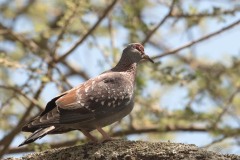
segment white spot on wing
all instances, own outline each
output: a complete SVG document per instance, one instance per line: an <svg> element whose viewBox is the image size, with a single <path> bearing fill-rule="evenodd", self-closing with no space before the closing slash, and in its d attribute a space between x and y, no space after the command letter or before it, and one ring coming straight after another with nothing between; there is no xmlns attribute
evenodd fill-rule
<svg viewBox="0 0 240 160"><path fill-rule="evenodd" d="M81 100L82 96L81 98L82 94L77 94L78 101L79 100Z"/></svg>
<svg viewBox="0 0 240 160"><path fill-rule="evenodd" d="M131 101L130 100L125 104L128 105Z"/></svg>
<svg viewBox="0 0 240 160"><path fill-rule="evenodd" d="M108 105L109 106L112 104L109 102Z"/></svg>
<svg viewBox="0 0 240 160"><path fill-rule="evenodd" d="M88 91L90 87L89 86L85 88L85 92L89 92Z"/></svg>
<svg viewBox="0 0 240 160"><path fill-rule="evenodd" d="M98 102L98 99L96 99L95 102Z"/></svg>
<svg viewBox="0 0 240 160"><path fill-rule="evenodd" d="M105 102L106 101L102 101L101 104L103 106Z"/></svg>

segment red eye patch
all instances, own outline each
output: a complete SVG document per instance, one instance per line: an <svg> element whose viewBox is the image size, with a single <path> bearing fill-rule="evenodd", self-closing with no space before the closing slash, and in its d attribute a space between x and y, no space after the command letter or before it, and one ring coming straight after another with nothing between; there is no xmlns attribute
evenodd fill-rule
<svg viewBox="0 0 240 160"><path fill-rule="evenodd" d="M141 44L137 44L134 46L135 48L136 49L142 53L143 55L144 53L144 48Z"/></svg>

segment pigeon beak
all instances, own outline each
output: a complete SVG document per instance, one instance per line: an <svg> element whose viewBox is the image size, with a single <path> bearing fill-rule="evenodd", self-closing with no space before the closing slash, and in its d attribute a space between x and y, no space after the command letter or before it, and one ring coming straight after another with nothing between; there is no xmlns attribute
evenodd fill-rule
<svg viewBox="0 0 240 160"><path fill-rule="evenodd" d="M142 59L144 59L150 61L151 63L155 63L154 62L149 56L144 54L142 57Z"/></svg>

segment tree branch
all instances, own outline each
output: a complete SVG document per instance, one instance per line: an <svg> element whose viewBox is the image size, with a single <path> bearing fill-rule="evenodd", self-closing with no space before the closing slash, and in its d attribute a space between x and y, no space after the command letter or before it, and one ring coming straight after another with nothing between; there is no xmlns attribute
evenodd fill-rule
<svg viewBox="0 0 240 160"><path fill-rule="evenodd" d="M15 87L8 86L0 85L0 89L1 88L14 91L16 93L20 94L21 95L26 99L37 107L41 110L42 110L42 108L38 101L36 99L28 97L27 95L20 90Z"/></svg>
<svg viewBox="0 0 240 160"><path fill-rule="evenodd" d="M64 35L67 30L67 28L69 25L71 21L77 12L79 4L81 3L77 1L76 3L76 7L75 5L74 9L71 14L65 22L61 29L60 34L58 36L56 42L55 40L55 45L54 43L52 54L53 52L53 58L56 54L56 52L60 42Z"/></svg>
<svg viewBox="0 0 240 160"><path fill-rule="evenodd" d="M190 14L186 13L188 14L184 13L182 14L174 13L176 14L172 13L170 16L170 17L175 18L198 18L209 17L213 17L223 15L230 15L228 14L232 15L239 11L240 11L240 10L239 6L238 8L230 9L232 10L227 10L216 12L208 13L204 13Z"/></svg>
<svg viewBox="0 0 240 160"><path fill-rule="evenodd" d="M235 97L240 91L240 87L238 87L230 96L227 101L223 107L221 112L217 117L213 124L212 125L213 128L217 127L217 125L221 119L224 114L228 111L231 105L230 105L233 101Z"/></svg>
<svg viewBox="0 0 240 160"><path fill-rule="evenodd" d="M168 12L165 16L158 24L155 28L150 31L142 42L143 46L151 37L159 28L160 27L161 27L171 14L174 7L174 5L176 1L177 0L173 0Z"/></svg>
<svg viewBox="0 0 240 160"><path fill-rule="evenodd" d="M22 127L26 121L26 120L28 117L28 116L34 107L35 105L34 103L30 103L30 104L26 111L22 117L19 121L16 127L7 135L0 141L0 144L4 146L3 147L1 151L0 152L0 158L7 152L8 148L15 136L17 134L20 132ZM40 95L45 85L45 83L42 83L40 87L36 93L35 92L34 99L37 99Z"/></svg>
<svg viewBox="0 0 240 160"><path fill-rule="evenodd" d="M197 43L201 42L205 40L213 37L229 29L230 29L235 26L239 24L240 22L240 20L238 20L233 23L215 32L209 34L198 39L188 43L180 47L167 52L161 54L156 56L152 57L152 59L155 59L163 57L168 55L175 54L175 53L180 51L186 48L196 44Z"/></svg>
<svg viewBox="0 0 240 160"><path fill-rule="evenodd" d="M76 44L64 54L56 59L55 61L58 62L63 60L75 50L89 35L92 34L92 33L98 26L106 16L112 9L116 3L117 1L118 0L114 0L105 10L101 17L99 17L98 21L92 26L93 27L88 30L88 31Z"/></svg>

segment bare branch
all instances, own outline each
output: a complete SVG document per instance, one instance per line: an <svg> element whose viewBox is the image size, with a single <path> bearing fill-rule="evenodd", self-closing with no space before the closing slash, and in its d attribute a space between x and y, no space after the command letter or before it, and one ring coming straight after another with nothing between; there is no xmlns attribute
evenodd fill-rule
<svg viewBox="0 0 240 160"><path fill-rule="evenodd" d="M219 123L223 115L228 111L230 107L232 102L233 102L234 98L240 91L240 87L238 87L230 96L226 103L222 109L221 113L220 113L212 125L213 128L216 128L218 123Z"/></svg>
<svg viewBox="0 0 240 160"><path fill-rule="evenodd" d="M180 51L191 46L196 44L205 40L213 37L220 34L221 33L232 28L240 23L240 20L238 20L233 23L215 32L211 33L196 40L190 42L180 47L167 52L163 53L160 55L158 55L151 58L154 59L155 59L163 57L168 55L175 54L175 53Z"/></svg>
<svg viewBox="0 0 240 160"><path fill-rule="evenodd" d="M96 47L96 49L97 47L104 58L106 62L110 64L110 62L109 57L107 53L104 49L105 48L101 48L103 47L98 43L97 38L93 35L91 36Z"/></svg>
<svg viewBox="0 0 240 160"><path fill-rule="evenodd" d="M6 153L9 148L9 146L13 140L17 133L18 134L20 132L22 127L26 121L28 117L28 116L34 107L35 106L34 103L30 103L30 104L26 111L22 117L19 121L15 128L0 141L0 144L4 145L3 146L1 151L0 152L0 158ZM37 92L35 93L34 98L35 99L37 99L40 95L45 85L45 83L42 83Z"/></svg>
<svg viewBox="0 0 240 160"><path fill-rule="evenodd" d="M170 16L170 17L175 18L197 18L210 17L214 17L222 15L231 15L235 14L235 13L240 11L240 10L239 6L238 8L234 8L230 10L226 10L217 12L207 13L202 13L192 14L188 14L182 13L184 14L172 13Z"/></svg>
<svg viewBox="0 0 240 160"><path fill-rule="evenodd" d="M70 72L65 75L67 77L73 75L77 75L81 76L84 80L86 80L90 79L89 75L86 75L88 74L84 71L79 69L80 68L77 69L75 68L65 60L61 62L61 63L67 67L67 69L71 70L69 71Z"/></svg>
<svg viewBox="0 0 240 160"><path fill-rule="evenodd" d="M79 4L81 3L77 1L76 3L76 7L75 5L74 9L71 14L64 23L63 27L61 29L60 34L59 34L55 43L53 47L53 52L52 52L54 56L55 56L57 48L58 48L60 41L63 37L66 31L67 31L67 27L69 26L70 22L73 18L77 12Z"/></svg>
<svg viewBox="0 0 240 160"><path fill-rule="evenodd" d="M0 89L1 88L14 91L16 93L20 94L21 95L26 99L37 107L41 110L42 110L42 108L38 101L36 99L28 97L27 95L20 90L15 87L8 86L0 85Z"/></svg>
<svg viewBox="0 0 240 160"><path fill-rule="evenodd" d="M155 28L150 31L142 42L143 46L151 37L159 28L160 26L161 28L161 24L162 26L167 19L168 19L171 14L174 7L174 5L176 1L177 0L173 0L168 12L165 16L158 24Z"/></svg>
<svg viewBox="0 0 240 160"><path fill-rule="evenodd" d="M24 46L28 47L31 51L36 52L40 49L39 48L37 44L32 40L26 39L23 35L19 34L18 34L14 32L10 29L6 27L2 24L0 22L0 28L1 32L0 32L2 35L6 35L4 36L9 38L7 39L12 39L16 41L19 41Z"/></svg>
<svg viewBox="0 0 240 160"><path fill-rule="evenodd" d="M223 141L227 138L228 138L228 136L224 136L222 137L217 139L211 142L211 143L204 146L202 147L204 148L208 148L214 145L214 144L219 143Z"/></svg>
<svg viewBox="0 0 240 160"><path fill-rule="evenodd" d="M100 16L98 20L88 31L75 45L64 54L56 59L56 62L62 61L64 59L69 55L83 42L84 42L84 41L98 26L107 15L110 11L115 5L117 1L118 0L115 0L107 7L102 15L103 16Z"/></svg>
<svg viewBox="0 0 240 160"><path fill-rule="evenodd" d="M18 10L17 11L15 14L18 16L28 11L31 7L36 1L37 0L28 0L28 1L24 3L27 4ZM16 20L16 17L15 18Z"/></svg>
<svg viewBox="0 0 240 160"><path fill-rule="evenodd" d="M34 151L34 148L31 148L27 146L23 147L18 147L10 148L8 152L6 153L9 154L13 154L18 153L29 152ZM50 144L50 148L57 148L69 146L75 145L77 142L82 141L78 139L74 139L74 140L63 142L54 144Z"/></svg>

